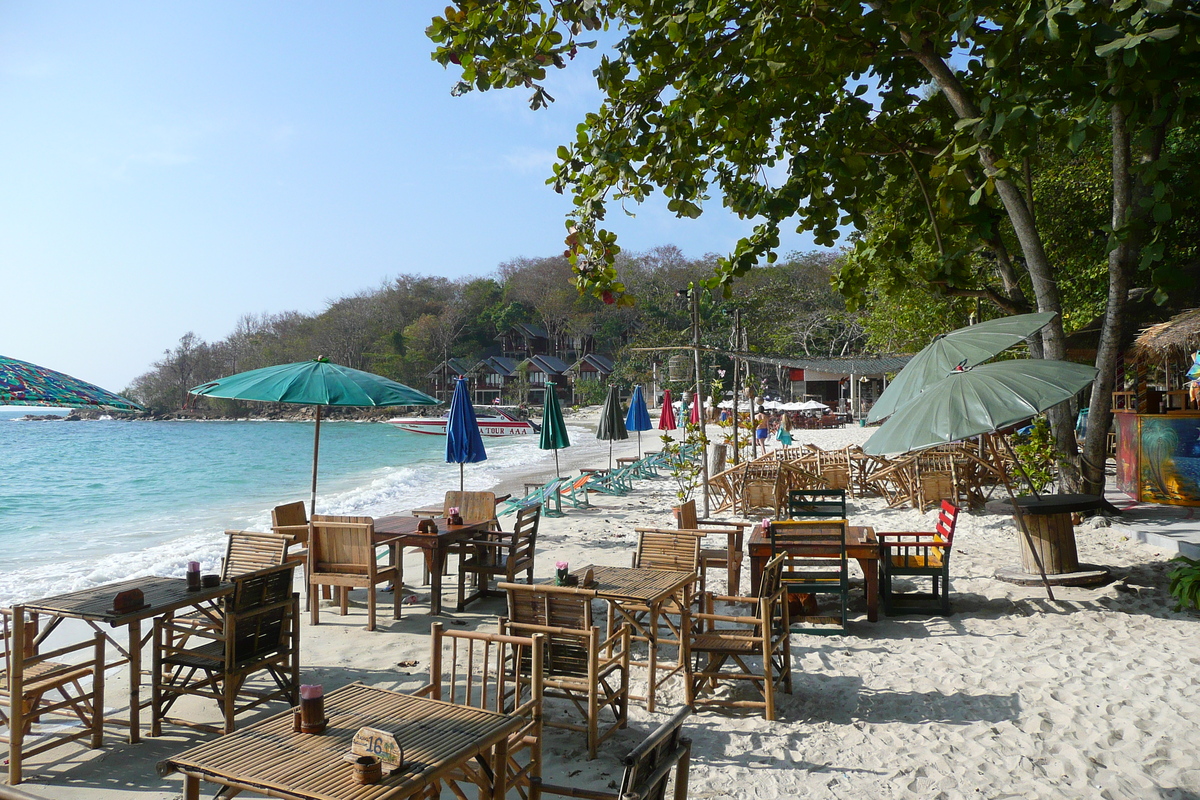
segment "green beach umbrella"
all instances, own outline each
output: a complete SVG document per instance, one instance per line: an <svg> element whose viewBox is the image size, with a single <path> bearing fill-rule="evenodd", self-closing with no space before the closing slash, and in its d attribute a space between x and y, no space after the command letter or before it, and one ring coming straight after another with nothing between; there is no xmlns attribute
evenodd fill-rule
<svg viewBox="0 0 1200 800"><path fill-rule="evenodd" d="M20 360L0 356L0 405L39 406L78 408L104 408L125 411L141 411L146 410L137 403L96 386L63 373Z"/></svg>
<svg viewBox="0 0 1200 800"><path fill-rule="evenodd" d="M323 406L374 407L441 404L439 400L405 385L381 376L332 363L323 356L310 361L267 367L240 373L194 387L188 392L197 396L316 406L310 510L310 515L315 513L315 507L321 414Z"/></svg>
<svg viewBox="0 0 1200 800"><path fill-rule="evenodd" d="M1029 418L1072 397L1093 381L1099 372L1092 366L1060 361L1036 359L1021 359L984 364L973 368L955 369L898 409L863 445L864 452L871 455L886 455L910 452L993 432Z"/></svg>
<svg viewBox="0 0 1200 800"><path fill-rule="evenodd" d="M972 367L982 363L1033 335L1053 319L1054 312L1046 312L1005 317L958 329L936 337L932 342L912 358L874 403L867 417L868 423L877 422L889 416L908 401L942 378L957 366Z"/></svg>
<svg viewBox="0 0 1200 800"><path fill-rule="evenodd" d="M612 442L616 440L623 440L628 439L628 433L624 421L618 387L610 384L607 397L602 407L596 435L598 439L610 441L609 456L609 469L612 470Z"/></svg>
<svg viewBox="0 0 1200 800"><path fill-rule="evenodd" d="M556 476L561 477L559 469L558 450L570 446L570 442L562 412L557 396L555 382L547 382L545 385L543 415L539 443L540 450L554 450L556 466Z"/></svg>

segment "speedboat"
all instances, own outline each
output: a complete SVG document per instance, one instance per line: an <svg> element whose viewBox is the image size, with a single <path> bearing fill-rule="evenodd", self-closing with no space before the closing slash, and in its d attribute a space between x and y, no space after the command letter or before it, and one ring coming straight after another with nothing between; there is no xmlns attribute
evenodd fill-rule
<svg viewBox="0 0 1200 800"><path fill-rule="evenodd" d="M521 419L513 412L517 410L494 406L474 406L480 434L489 437L526 435L540 432L540 426L527 419ZM448 413L440 417L399 417L386 422L408 432L435 435L446 435Z"/></svg>

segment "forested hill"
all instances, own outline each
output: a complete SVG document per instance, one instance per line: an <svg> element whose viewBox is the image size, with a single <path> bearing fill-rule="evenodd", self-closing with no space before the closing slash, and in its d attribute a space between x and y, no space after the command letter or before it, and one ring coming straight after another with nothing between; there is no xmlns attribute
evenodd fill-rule
<svg viewBox="0 0 1200 800"><path fill-rule="evenodd" d="M637 301L633 306L606 305L596 298L581 296L571 282L571 270L563 257L521 258L501 264L494 275L458 279L402 274L379 287L335 300L317 314L294 312L244 316L226 338L208 343L189 331L125 392L159 413L197 404L185 394L188 388L225 375L266 366L305 360L321 354L340 364L385 375L422 390L429 390L428 372L449 356L471 361L499 352L498 334L524 321L544 328L551 337L585 343L586 350L614 357L618 379L641 381L649 376L650 359L630 348L690 342L688 305L676 292L711 274L716 255L687 260L676 246L664 246L639 254L623 254L619 274ZM724 349L731 344L733 310L740 309L750 348L763 353L831 357L861 353L866 340L860 314L848 313L840 296L830 286L840 255L820 251L793 255L738 279L731 298L703 296L701 312L704 341ZM234 414L235 407L214 407Z"/></svg>

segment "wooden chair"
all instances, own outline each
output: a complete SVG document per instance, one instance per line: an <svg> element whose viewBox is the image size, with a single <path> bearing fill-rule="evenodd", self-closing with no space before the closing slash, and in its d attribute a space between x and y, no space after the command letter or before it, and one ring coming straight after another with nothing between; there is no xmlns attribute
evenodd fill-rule
<svg viewBox="0 0 1200 800"><path fill-rule="evenodd" d="M690 759L691 740L683 735L683 723L692 712L691 707L685 707L661 725L623 759L624 770L618 791L610 792L542 783L540 778L534 781L539 792L591 800L664 800L669 779L674 775L673 800L686 800Z"/></svg>
<svg viewBox="0 0 1200 800"><path fill-rule="evenodd" d="M792 615L792 622L820 626L831 625L836 627L805 628L806 633L841 633L846 630L849 587L849 576L845 518L775 522L770 527L772 556L783 555L785 560L781 581L789 593L806 594L833 594L837 596L840 612L837 616L816 614Z"/></svg>
<svg viewBox="0 0 1200 800"><path fill-rule="evenodd" d="M704 591L705 581L704 567L701 558L701 541L704 535L699 531L689 530L654 528L635 528L638 538L638 543L631 562L632 568L669 570L683 572L695 572L700 576L701 591Z"/></svg>
<svg viewBox="0 0 1200 800"><path fill-rule="evenodd" d="M294 564L288 563L235 577L233 592L224 598L221 628L213 631L163 617L155 620L152 678L152 736L161 735L163 720L219 733L233 732L236 715L278 698L294 706L299 703L299 598L292 588ZM177 699L191 694L216 700L221 707L224 720L223 728L167 716ZM264 671L271 681L267 688L247 687L248 678Z"/></svg>
<svg viewBox="0 0 1200 800"><path fill-rule="evenodd" d="M7 744L9 785L22 782L24 759L77 740L88 738L90 748L102 747L104 668L104 637L100 633L82 642L39 654L36 644L38 625L37 615L27 615L23 606L0 610L0 647L3 658L3 670L0 674L0 721L7 729L0 741ZM81 728L39 730L35 744L27 745L26 738L32 734L32 726L48 714L83 724ZM65 658L71 663L57 660Z"/></svg>
<svg viewBox="0 0 1200 800"><path fill-rule="evenodd" d="M289 558L288 550L291 543L289 537L279 534L240 530L226 530L227 546L220 573L222 582L227 582L240 575L280 565L295 558Z"/></svg>
<svg viewBox="0 0 1200 800"><path fill-rule="evenodd" d="M472 631L446 630L441 622L434 622L431 627L431 652L428 684L413 693L420 696L522 718L524 724L507 737L508 774L506 784L510 789L515 787L522 798L530 798L530 784L540 778L543 707L544 634L521 637ZM470 777L461 770L448 776L450 780L469 781Z"/></svg>
<svg viewBox="0 0 1200 800"><path fill-rule="evenodd" d="M958 507L947 501L942 501L934 532L885 532L877 534L881 550L880 567L881 597L884 613L931 612L947 615L951 614L949 564L958 512ZM893 593L892 582L896 576L911 577L927 577L931 579L931 591L927 593Z"/></svg>
<svg viewBox="0 0 1200 800"><path fill-rule="evenodd" d="M762 709L766 720L775 720L775 694L780 685L789 695L792 691L790 641L790 622L782 576L786 554L772 556L764 567L757 597L705 595L705 612L696 614L686 613L683 628L688 634L684 640L684 658L686 666L686 700L687 704ZM762 700L725 699L712 696L721 681L749 682L759 690ZM716 602L753 607L753 614L717 614L715 608ZM756 672L754 660L761 666Z"/></svg>
<svg viewBox="0 0 1200 800"><path fill-rule="evenodd" d="M793 490L788 492L787 507L787 519L818 518L834 518L843 519L847 518L846 490L842 489L811 489L809 490Z"/></svg>
<svg viewBox="0 0 1200 800"><path fill-rule="evenodd" d="M274 507L272 511L272 532L289 538L289 549L288 560L293 561L304 570L304 581L306 600L308 604L308 570L307 547L310 532L306 507L304 502L296 501ZM329 587L325 587L325 599L330 598Z"/></svg>
<svg viewBox="0 0 1200 800"><path fill-rule="evenodd" d="M311 524L311 535L309 551L309 568L310 594L316 586L332 586L337 588L341 616L346 615L348 607L348 593L351 588L367 588L368 630L376 630L377 585L391 581L398 587L402 585L402 559L386 566L379 566L375 555L373 519L369 517L340 517L314 515ZM400 619L400 591L393 591L393 619ZM311 625L319 625L319 602L310 602Z"/></svg>
<svg viewBox="0 0 1200 800"><path fill-rule="evenodd" d="M716 534L726 534L726 547L710 548L701 547L700 562L705 575L709 569L725 569L727 576L727 594L737 594L740 586L740 572L744 556L743 546L745 529L751 526L746 523L718 521L709 519L698 520L695 500L689 500L673 510L676 514L679 529L692 531L704 536Z"/></svg>
<svg viewBox="0 0 1200 800"><path fill-rule="evenodd" d="M767 513L778 517L782 499L782 489L780 463L774 460L760 461L746 463L739 489L741 515L747 517L760 513Z"/></svg>
<svg viewBox="0 0 1200 800"><path fill-rule="evenodd" d="M511 533L496 532L485 538L466 540L460 555L457 610L461 612L468 603L480 598L499 593L491 590L490 586L493 576L510 583L516 582L518 573L525 572L525 583L533 584L536 539L540 522L541 506L531 505L519 510ZM469 574L474 578L475 590L470 596L466 596L466 582Z"/></svg>
<svg viewBox="0 0 1200 800"><path fill-rule="evenodd" d="M568 587L503 583L498 586L508 595L508 617L500 622L500 632L506 635L521 636L546 635L543 669L544 697L567 700L583 717L583 722L553 719L547 714L542 717L544 726L585 732L589 759L595 758L599 745L618 729L626 727L628 721L630 637L629 626L623 625L603 641L592 617L593 591ZM521 676L532 678L532 667L522 664ZM601 713L611 714L611 720L601 725Z"/></svg>

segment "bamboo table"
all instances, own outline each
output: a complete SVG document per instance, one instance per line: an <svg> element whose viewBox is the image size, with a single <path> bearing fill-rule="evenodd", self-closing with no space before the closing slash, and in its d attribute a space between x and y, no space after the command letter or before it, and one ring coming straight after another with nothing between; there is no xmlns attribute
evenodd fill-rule
<svg viewBox="0 0 1200 800"><path fill-rule="evenodd" d="M445 518L434 519L439 531L433 534L420 533L416 527L423 521L413 516L391 515L375 519L374 528L377 539L392 545L402 547L407 546L416 547L425 551L430 575L431 597L431 614L439 616L442 612L442 579L443 569L450 546L458 542L472 538L478 533L488 531L491 519L459 525L450 525Z"/></svg>
<svg viewBox="0 0 1200 800"><path fill-rule="evenodd" d="M140 626L143 620L171 615L179 609L211 602L229 594L234 589L231 583L189 591L183 578L148 577L128 580L32 601L25 604L26 611L49 617L49 622L36 639L39 645L66 618L82 619L115 647L122 657L107 666L116 666L128 661L130 676L129 742L135 743L140 740L140 711L141 651L152 635L151 630L143 637ZM146 605L137 610L118 614L112 607L117 593L137 588L143 592ZM109 632L98 627L102 621L113 628L128 626L128 645L124 646Z"/></svg>
<svg viewBox="0 0 1200 800"><path fill-rule="evenodd" d="M868 621L878 622L879 585L878 570L880 551L873 527L857 526L847 526L846 531L847 556L857 560L864 574ZM772 555L770 539L761 528L756 526L747 543L751 566L751 594L756 597L763 568ZM831 549L828 556L840 558L839 553ZM805 555L822 557L806 548Z"/></svg>
<svg viewBox="0 0 1200 800"><path fill-rule="evenodd" d="M648 693L644 698L631 695L631 699L644 699L648 711L654 712L656 688L684 669L680 625L674 623L666 612L668 606L688 607L692 601L693 584L699 579L695 572L602 566L590 566L573 571L581 580L589 567L593 572L594 583L585 588L595 591L598 598L608 601L607 636L611 636L617 624L627 622L632 630L632 639L648 643L648 661L630 664L648 668ZM660 664L658 650L660 645L676 645L678 654L675 663ZM664 625L675 638L663 638L660 634L660 624ZM661 677L656 677L659 671L667 672Z"/></svg>
<svg viewBox="0 0 1200 800"><path fill-rule="evenodd" d="M462 769L479 789L480 798L503 800L507 787L507 737L525 723L522 718L354 683L328 693L323 704L328 724L323 734L304 734L293 730L293 711L289 711L168 758L157 766L162 776L178 770L185 776L184 800L199 800L201 780L242 791L291 800L393 800L421 793L437 781L462 780L450 774ZM355 733L364 725L392 733L404 751L404 764L395 774L387 775L377 784L364 786L354 783L352 765L344 759Z"/></svg>

